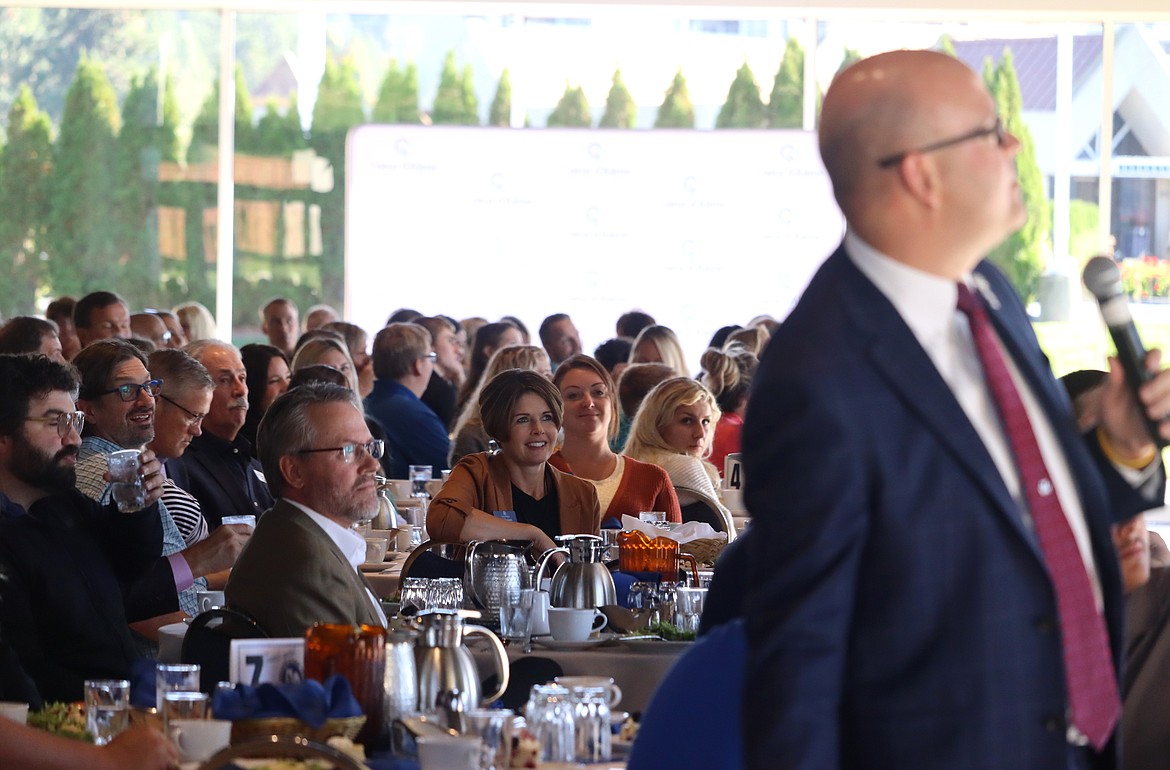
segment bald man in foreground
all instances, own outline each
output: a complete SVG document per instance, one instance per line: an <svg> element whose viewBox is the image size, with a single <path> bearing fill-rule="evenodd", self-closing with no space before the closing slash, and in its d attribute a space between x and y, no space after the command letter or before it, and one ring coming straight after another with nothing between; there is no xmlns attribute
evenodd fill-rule
<svg viewBox="0 0 1170 770"><path fill-rule="evenodd" d="M1129 397L1117 366L1108 382L1100 431L1079 435L1066 397L1049 370L1017 294L983 256L1026 221L1016 174L1017 139L1005 130L981 79L961 63L939 53L901 51L866 59L837 76L823 103L819 146L849 230L841 247L826 261L770 344L757 376L744 428L746 499L754 518L748 557L757 580L746 596L748 650L742 730L749 768L836 768L1048 770L1115 767L1122 591L1109 526L1156 504L1165 486L1157 451L1141 422L1139 408L1159 421L1170 409L1170 377L1163 370L1142 388L1140 408Z"/></svg>

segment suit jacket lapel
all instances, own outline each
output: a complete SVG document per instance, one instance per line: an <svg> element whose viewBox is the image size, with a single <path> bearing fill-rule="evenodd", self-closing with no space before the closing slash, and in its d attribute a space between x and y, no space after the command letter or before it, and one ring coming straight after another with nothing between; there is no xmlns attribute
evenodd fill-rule
<svg viewBox="0 0 1170 770"><path fill-rule="evenodd" d="M874 366L901 398L907 409L914 413L960 466L983 488L1007 523L1029 544L1038 559L1041 555L1033 535L1024 525L1017 507L981 438L929 357L891 303L855 266L841 248L833 258L839 257L846 287L846 308Z"/></svg>

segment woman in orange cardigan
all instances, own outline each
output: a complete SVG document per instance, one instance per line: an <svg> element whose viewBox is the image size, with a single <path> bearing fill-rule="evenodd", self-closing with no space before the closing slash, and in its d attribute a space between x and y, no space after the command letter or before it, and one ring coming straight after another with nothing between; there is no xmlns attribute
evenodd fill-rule
<svg viewBox="0 0 1170 770"><path fill-rule="evenodd" d="M680 506L668 474L658 466L613 453L608 443L617 433L619 423L615 385L608 371L595 359L586 355L576 355L558 365L553 381L565 402L564 437L562 447L549 461L554 467L588 481L595 487L604 519L627 514L636 517L641 511L665 511L668 521L681 522Z"/></svg>
<svg viewBox="0 0 1170 770"><path fill-rule="evenodd" d="M533 541L538 551L554 547L553 537L563 534L599 534L601 517L597 496L590 483L556 470L549 463L563 415L563 402L557 388L539 373L516 369L502 371L484 387L478 400L484 429L502 447L496 455L484 451L465 456L453 469L427 513L427 529L431 539L462 542L505 538Z"/></svg>

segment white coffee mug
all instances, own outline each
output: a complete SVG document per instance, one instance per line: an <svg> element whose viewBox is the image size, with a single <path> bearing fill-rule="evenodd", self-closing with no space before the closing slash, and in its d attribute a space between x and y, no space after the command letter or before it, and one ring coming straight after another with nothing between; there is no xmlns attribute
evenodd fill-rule
<svg viewBox="0 0 1170 770"><path fill-rule="evenodd" d="M29 703L8 701L0 701L0 717L23 724L27 724L27 718L29 707Z"/></svg>
<svg viewBox="0 0 1170 770"><path fill-rule="evenodd" d="M550 634L549 622L550 597L548 591L536 591L533 596L532 621L531 632L532 636L540 636Z"/></svg>
<svg viewBox="0 0 1170 770"><path fill-rule="evenodd" d="M214 608L226 606L225 591L208 591L198 591L196 594L198 607L200 612L206 612Z"/></svg>
<svg viewBox="0 0 1170 770"><path fill-rule="evenodd" d="M548 611L549 626L552 637L557 641L577 642L586 641L592 632L599 631L607 625L607 617L596 608L584 609L550 607Z"/></svg>
<svg viewBox="0 0 1170 770"><path fill-rule="evenodd" d="M424 735L417 739L418 753L421 770L479 770L483 743L477 736Z"/></svg>
<svg viewBox="0 0 1170 770"><path fill-rule="evenodd" d="M610 692L609 705L611 709L620 704L622 697L622 691L612 678L600 676L562 676L553 678L555 682L571 690L578 687L587 687L608 688Z"/></svg>
<svg viewBox="0 0 1170 770"><path fill-rule="evenodd" d="M227 720L174 719L169 721L168 728L172 740L178 749L183 762L204 762L219 750L228 746L230 742L232 722Z"/></svg>

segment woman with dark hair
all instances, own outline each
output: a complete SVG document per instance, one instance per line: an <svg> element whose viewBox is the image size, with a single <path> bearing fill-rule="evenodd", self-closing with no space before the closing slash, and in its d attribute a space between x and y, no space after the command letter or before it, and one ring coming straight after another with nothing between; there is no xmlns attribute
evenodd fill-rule
<svg viewBox="0 0 1170 770"><path fill-rule="evenodd" d="M256 433L260 421L270 404L289 388L290 372L288 362L283 353L272 345L254 343L243 346L239 351L247 373L248 400L249 408L241 432L255 448Z"/></svg>
<svg viewBox="0 0 1170 770"><path fill-rule="evenodd" d="M497 454L484 452L467 455L454 467L429 510L426 525L430 537L437 540L462 542L504 538L532 540L539 550L554 547L553 537L563 534L599 534L601 514L596 494L591 483L561 472L549 464L563 414L563 402L559 391L547 378L533 371L512 369L500 373L484 386L478 399L485 431L501 445Z"/></svg>
<svg viewBox="0 0 1170 770"><path fill-rule="evenodd" d="M617 434L619 421L616 386L605 367L593 357L577 355L562 361L553 378L565 402L562 446L549 462L558 469L590 481L597 493L604 520L626 514L636 517L640 511L665 511L668 521L681 522L680 507L669 476L661 467L616 454L609 443Z"/></svg>
<svg viewBox="0 0 1170 770"><path fill-rule="evenodd" d="M519 329L508 321L484 324L476 330L471 352L468 375L460 390L456 406L456 412L461 413L480 383L492 354L503 347L524 344L522 335Z"/></svg>

